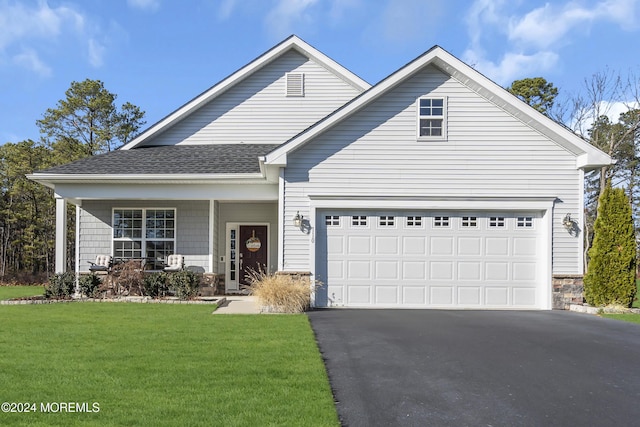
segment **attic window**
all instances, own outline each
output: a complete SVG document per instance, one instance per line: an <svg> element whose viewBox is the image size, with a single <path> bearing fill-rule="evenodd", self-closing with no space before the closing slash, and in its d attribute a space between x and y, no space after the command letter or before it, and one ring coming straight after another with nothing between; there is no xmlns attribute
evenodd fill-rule
<svg viewBox="0 0 640 427"><path fill-rule="evenodd" d="M446 102L445 98L420 98L418 101L418 139L444 139L446 134Z"/></svg>
<svg viewBox="0 0 640 427"><path fill-rule="evenodd" d="M304 97L304 73L286 73L286 97Z"/></svg>

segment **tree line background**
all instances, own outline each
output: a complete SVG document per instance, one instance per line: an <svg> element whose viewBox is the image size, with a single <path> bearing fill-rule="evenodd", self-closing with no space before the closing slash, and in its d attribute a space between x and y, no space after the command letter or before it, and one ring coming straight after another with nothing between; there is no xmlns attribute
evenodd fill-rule
<svg viewBox="0 0 640 427"><path fill-rule="evenodd" d="M6 143L0 147L0 282L16 281L27 282L42 281L54 271L55 243L55 202L52 190L27 179L27 174L116 149L134 138L144 124L144 111L127 101L119 107L115 103L117 96L106 89L101 81L88 79L82 82L72 82L63 99L36 121L40 134L40 139ZM640 241L640 152L640 78L632 72L625 74L608 70L584 79L581 92L577 94L563 94L550 82L541 77L515 80L507 90L542 113L568 128L612 157L616 163L585 174L585 221L580 226L585 243L585 270L588 264L588 252L593 239L593 227L597 214L597 202L609 181L613 187L623 188L629 200L635 224L636 242ZM69 206L68 219L68 269L74 270L75 206ZM618 118L610 118L614 110L623 110Z"/></svg>
<svg viewBox="0 0 640 427"><path fill-rule="evenodd" d="M54 271L55 247L55 200L52 190L25 177L30 173L113 150L133 139L145 123L143 110L127 101L118 107L115 103L117 96L106 89L101 81L88 79L82 82L72 82L63 99L53 108L47 109L36 123L40 132L40 138L36 141L30 139L16 143L8 142L0 146L0 282L42 283ZM75 235L75 206L68 206L68 268L73 271Z"/></svg>

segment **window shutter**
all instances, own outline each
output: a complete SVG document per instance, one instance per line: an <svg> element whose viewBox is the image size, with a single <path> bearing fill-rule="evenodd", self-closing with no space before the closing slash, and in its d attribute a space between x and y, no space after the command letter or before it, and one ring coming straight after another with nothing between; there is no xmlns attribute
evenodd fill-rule
<svg viewBox="0 0 640 427"><path fill-rule="evenodd" d="M290 97L299 96L304 96L304 73L286 73L286 96L292 96Z"/></svg>

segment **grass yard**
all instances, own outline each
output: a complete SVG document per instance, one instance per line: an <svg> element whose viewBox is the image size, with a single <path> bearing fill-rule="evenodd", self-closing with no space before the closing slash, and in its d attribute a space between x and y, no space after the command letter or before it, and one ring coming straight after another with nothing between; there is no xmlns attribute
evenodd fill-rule
<svg viewBox="0 0 640 427"><path fill-rule="evenodd" d="M306 315L211 315L212 307L199 305L175 305L119 303L59 303L61 304L0 306L0 402L36 403L36 413L0 413L0 425L49 426L97 425L102 426L165 426L220 426L335 426L339 424L324 366ZM56 408L60 402L86 403L91 410L95 401L99 406L99 412L41 413L41 403ZM6 299L6 289L0 291L0 299Z"/></svg>
<svg viewBox="0 0 640 427"><path fill-rule="evenodd" d="M607 318L625 321L640 324L640 314L630 313L625 313L623 314L602 314L601 316L605 318Z"/></svg>
<svg viewBox="0 0 640 427"><path fill-rule="evenodd" d="M0 286L0 300L12 299L13 298L33 296L39 295L43 295L44 291L44 286Z"/></svg>

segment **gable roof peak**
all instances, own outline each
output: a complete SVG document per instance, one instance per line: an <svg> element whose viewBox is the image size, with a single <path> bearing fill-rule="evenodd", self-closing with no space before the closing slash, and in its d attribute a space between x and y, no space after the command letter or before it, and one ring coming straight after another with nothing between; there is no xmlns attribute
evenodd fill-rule
<svg viewBox="0 0 640 427"><path fill-rule="evenodd" d="M312 46L294 34L293 34L235 72L225 78L145 130L137 137L119 149L126 150L134 148L171 126L232 87L288 52L294 50L319 64L361 92L369 89L371 85Z"/></svg>

